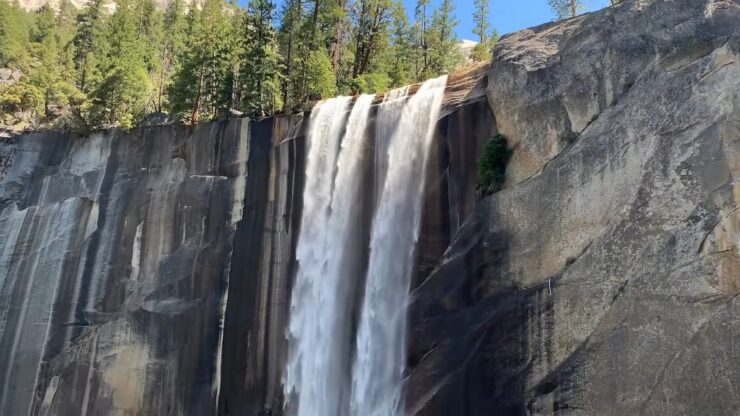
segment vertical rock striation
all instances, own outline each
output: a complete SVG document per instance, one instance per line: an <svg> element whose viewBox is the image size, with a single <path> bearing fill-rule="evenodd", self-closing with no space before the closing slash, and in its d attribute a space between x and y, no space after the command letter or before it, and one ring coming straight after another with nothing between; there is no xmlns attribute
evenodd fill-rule
<svg viewBox="0 0 740 416"><path fill-rule="evenodd" d="M241 193L234 188L245 171L249 122L208 123L193 129L177 127L149 128L130 134L110 130L82 138L46 133L25 135L0 144L3 163L0 188L0 353L5 364L0 376L1 414L74 414L207 413L215 409L220 331L219 319L227 279L234 215L240 215Z"/></svg>

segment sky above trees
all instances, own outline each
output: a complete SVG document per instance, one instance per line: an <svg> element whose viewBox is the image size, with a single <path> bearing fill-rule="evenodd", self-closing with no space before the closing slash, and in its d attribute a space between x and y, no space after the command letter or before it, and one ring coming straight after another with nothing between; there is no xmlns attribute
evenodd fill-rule
<svg viewBox="0 0 740 416"><path fill-rule="evenodd" d="M546 0L491 0L491 6L490 21L493 27L502 35L555 20L556 16ZM474 0L454 0L457 12L457 17L460 23L457 29L458 36L463 39L477 40L477 38L473 33L473 20L472 15ZM609 0L585 0L588 11L595 11L608 6ZM407 7L413 8L414 0L403 0Z"/></svg>
<svg viewBox="0 0 740 416"><path fill-rule="evenodd" d="M491 25L502 35L555 20L556 15L548 4L547 0L492 0L490 18ZM473 13L475 0L454 0L455 14L460 23L456 29L457 36L462 39L477 40L478 38L473 32L474 28ZM610 0L585 0L588 11L596 11L608 6ZM417 0L404 0L408 15L412 17ZM438 7L443 0L432 0L429 4L433 7ZM240 5L246 4L247 0L239 0ZM278 5L283 2L278 0Z"/></svg>

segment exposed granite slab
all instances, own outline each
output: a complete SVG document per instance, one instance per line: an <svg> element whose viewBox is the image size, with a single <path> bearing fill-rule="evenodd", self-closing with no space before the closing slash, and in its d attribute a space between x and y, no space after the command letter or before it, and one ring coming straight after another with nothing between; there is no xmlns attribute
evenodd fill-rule
<svg viewBox="0 0 740 416"><path fill-rule="evenodd" d="M735 1L678 0L674 1L629 1L616 8L513 34L500 42L489 75L489 97L499 129L507 135L514 149L505 190L482 201L471 218L462 228L432 274L414 293L411 355L421 358L409 374L408 414L422 415L555 414L584 415L736 415L740 409L739 289L740 273L738 157L740 136L740 5Z"/></svg>

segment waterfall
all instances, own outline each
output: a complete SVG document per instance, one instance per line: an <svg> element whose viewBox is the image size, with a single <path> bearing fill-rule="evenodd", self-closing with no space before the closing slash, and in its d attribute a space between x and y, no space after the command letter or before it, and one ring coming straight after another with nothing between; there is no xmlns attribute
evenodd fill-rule
<svg viewBox="0 0 740 416"><path fill-rule="evenodd" d="M403 108L407 100L409 87L408 86L390 91L384 96L384 100L379 107L376 117L375 130L375 151L374 158L375 164L374 193L377 205L381 197L388 165L388 147L398 124Z"/></svg>
<svg viewBox="0 0 740 416"><path fill-rule="evenodd" d="M321 103L314 109L309 126L309 144L304 195L304 208L296 255L299 267L291 298L290 321L288 331L290 349L284 388L289 411L301 416L346 414L349 395L349 376L351 345L346 342L350 338L353 279L346 275L347 267L352 265L356 254L351 252L356 223L357 203L362 189L354 182L360 175L362 154L372 95L363 95L358 98L349 116L342 141L344 115L352 98L340 97Z"/></svg>
<svg viewBox="0 0 740 416"><path fill-rule="evenodd" d="M426 161L446 83L445 76L424 83L412 97L407 99L407 88L389 93L378 110L375 126L375 207L362 206L365 180L364 158L368 156L369 118L373 95L363 95L357 98L344 125L351 98L341 97L325 101L315 107L310 118L303 215L297 247L298 270L292 293L288 331L289 353L284 383L287 414L301 416L392 416L402 412L403 371L405 367L407 294L414 263L414 254L421 216ZM374 209L369 237L361 232L363 218L362 211ZM362 303L355 305L359 292L365 294ZM360 311L359 322L353 322L355 309ZM367 270L362 269L363 259L368 261Z"/></svg>
<svg viewBox="0 0 740 416"><path fill-rule="evenodd" d="M406 353L406 307L421 216L426 161L446 84L446 75L424 83L405 105L388 150L388 166L382 194L372 225L369 264L366 278L365 295L361 311L353 371L351 410L354 416L387 416L402 414L402 384Z"/></svg>

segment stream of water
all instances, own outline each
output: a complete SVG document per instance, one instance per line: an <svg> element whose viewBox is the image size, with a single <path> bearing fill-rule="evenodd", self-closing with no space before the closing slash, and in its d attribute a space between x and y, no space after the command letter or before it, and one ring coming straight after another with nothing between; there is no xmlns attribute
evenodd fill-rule
<svg viewBox="0 0 740 416"><path fill-rule="evenodd" d="M389 93L378 107L375 119L375 136L370 135L373 95L363 95L356 98L340 97L321 102L314 109L310 119L302 222L296 255L299 266L291 298L288 334L289 354L284 383L287 414L301 416L394 416L402 413L403 372L405 365L407 299L421 217L426 162L446 83L446 76L425 82L409 99L406 88ZM365 158L374 157L375 207L364 206ZM362 242L363 212L374 209L369 237ZM375 156L369 150L375 147Z"/></svg>

